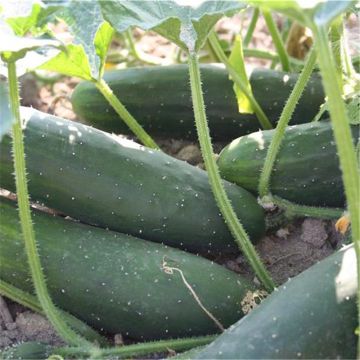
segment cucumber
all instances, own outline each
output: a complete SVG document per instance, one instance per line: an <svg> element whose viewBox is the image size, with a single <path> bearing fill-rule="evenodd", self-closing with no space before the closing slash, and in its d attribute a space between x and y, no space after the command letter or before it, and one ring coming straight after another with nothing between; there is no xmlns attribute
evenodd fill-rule
<svg viewBox="0 0 360 360"><path fill-rule="evenodd" d="M21 343L6 349L0 352L0 358L4 360L28 360L32 359L37 360L43 360L47 359L51 354L51 346L47 345L43 343L32 341Z"/></svg>
<svg viewBox="0 0 360 360"><path fill-rule="evenodd" d="M206 259L164 245L146 241L130 236L56 217L33 210L33 222L42 264L52 298L59 307L73 314L95 328L114 334L121 333L136 339L154 339L211 334L217 332L218 328L195 300L183 281L179 272L167 273L163 267L165 261L168 266L179 268L205 307L209 311L226 327L242 316L241 302L247 291L255 289L251 283L234 273ZM8 200L0 199L0 278L25 291L32 291L17 210L13 203Z"/></svg>
<svg viewBox="0 0 360 360"><path fill-rule="evenodd" d="M230 233L220 214L212 194L206 172L158 151L148 149L130 141L123 141L117 137L78 123L72 122L27 108L22 108L22 116L24 120L25 148L30 193L31 198L83 222L114 230L192 251L218 252L237 249ZM248 191L228 182L223 182L236 211L251 239L255 241L264 234L265 225L263 211L253 196ZM0 187L14 191L13 167L11 155L11 139L5 136L0 144Z"/></svg>
<svg viewBox="0 0 360 360"><path fill-rule="evenodd" d="M105 74L105 79L113 91L149 134L157 136L197 140L189 82L188 65L172 65L135 68L112 71ZM220 65L201 64L201 69L206 107L211 136L215 140L228 140L258 130L260 126L255 115L247 114L239 114L233 87L226 70ZM92 82L82 82L74 90L71 100L75 112L89 124L107 131L127 134L131 133L126 125L118 116L97 89ZM255 69L251 75L250 80L255 97L273 124L277 122L286 101L299 75L264 69ZM293 116L292 123L303 123L311 120L317 113L324 100L324 94L319 75L314 75L305 90Z"/></svg>
<svg viewBox="0 0 360 360"><path fill-rule="evenodd" d="M302 205L329 207L345 207L345 197L337 152L330 121L322 121L292 126L287 128L270 180L270 190L272 194ZM255 133L236 139L223 149L218 159L218 165L222 177L243 187L256 194L258 189L259 178L265 159L267 151L275 131L270 130ZM357 143L359 136L359 126L352 126L353 141Z"/></svg>
<svg viewBox="0 0 360 360"><path fill-rule="evenodd" d="M350 359L356 358L356 350L357 338L355 331L357 324L357 316L356 301L357 285L356 254L353 246L349 246L315 265L282 286L239 322L230 328L202 351L192 359L341 359Z"/></svg>

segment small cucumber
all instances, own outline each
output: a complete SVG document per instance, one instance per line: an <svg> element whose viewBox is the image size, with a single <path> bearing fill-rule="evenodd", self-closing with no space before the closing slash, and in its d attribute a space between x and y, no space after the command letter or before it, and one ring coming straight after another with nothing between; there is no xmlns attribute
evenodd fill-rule
<svg viewBox="0 0 360 360"><path fill-rule="evenodd" d="M136 339L144 340L212 334L219 330L213 319L208 316L187 287L179 271L170 268L178 268L197 295L204 307L226 328L242 316L241 303L247 292L255 289L251 283L234 273L204 258L162 245L53 216L37 211L33 211L34 228L42 264L52 298L59 307L71 313L95 328L110 333L121 333ZM25 291L32 292L32 284L29 274L22 236L15 203L0 198L0 275L1 279Z"/></svg>
<svg viewBox="0 0 360 360"><path fill-rule="evenodd" d="M257 307L246 316L220 336L192 359L351 359L356 358L356 350L357 338L355 331L357 324L357 308L356 303L357 285L356 254L353 246L349 246L320 262L286 283L275 291Z"/></svg>
<svg viewBox="0 0 360 360"><path fill-rule="evenodd" d="M105 74L105 79L114 93L147 131L151 134L166 137L197 140L187 65L172 65L170 66L155 66L112 71ZM259 122L254 114L239 114L238 107L233 88L233 82L229 80L228 72L219 64L202 64L200 68L203 83L205 104L211 136L215 140L229 140L235 137L250 133L259 129ZM98 128L111 132L129 134L130 130L114 111L92 82L82 82L74 90L71 100L75 112L88 123ZM250 81L254 95L272 123L276 124L286 101L299 75L264 69L255 69L250 76ZM301 123L311 120L317 113L324 100L324 95L320 76L314 74L305 90L292 118L292 124Z"/></svg>
<svg viewBox="0 0 360 360"><path fill-rule="evenodd" d="M287 129L270 178L270 190L272 194L302 205L329 207L345 207L345 198L339 161L330 121L321 121L306 124L290 126ZM274 130L261 131L236 139L223 149L218 159L218 165L222 177L239 185L252 192L257 193L260 174L263 167L267 151L274 134ZM352 126L353 141L357 142L359 138L359 126Z"/></svg>
<svg viewBox="0 0 360 360"><path fill-rule="evenodd" d="M30 342L21 343L6 349L0 352L0 358L4 360L31 360L29 359L38 360L43 360L47 359L51 353L51 346L38 342L34 342L32 341Z"/></svg>
<svg viewBox="0 0 360 360"><path fill-rule="evenodd" d="M193 251L215 252L238 249L219 211L214 199L206 172L158 151L148 149L130 141L124 141L117 137L75 122L69 121L28 108L23 108L25 147L29 185L31 199L45 204L83 222ZM247 191L231 183L224 181L225 188L239 217L251 239L255 241L263 235L265 230L264 213L253 195ZM0 187L15 191L10 137L4 137L0 145Z"/></svg>

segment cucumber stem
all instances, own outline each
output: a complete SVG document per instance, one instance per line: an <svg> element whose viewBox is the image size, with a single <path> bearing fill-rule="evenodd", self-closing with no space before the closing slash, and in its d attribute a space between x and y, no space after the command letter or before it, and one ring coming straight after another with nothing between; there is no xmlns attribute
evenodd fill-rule
<svg viewBox="0 0 360 360"><path fill-rule="evenodd" d="M196 125L200 146L206 169L208 173L210 185L216 201L226 223L240 248L245 255L257 276L263 284L267 291L271 292L274 289L275 285L257 253L242 225L239 221L235 212L232 207L230 200L228 198L222 183L217 165L214 159L213 150L205 111L203 95L201 83L201 79L197 54L189 53L188 57L190 80L192 98Z"/></svg>
<svg viewBox="0 0 360 360"><path fill-rule="evenodd" d="M151 137L128 111L118 98L114 94L113 92L104 79L99 79L101 80L94 81L96 86L105 98L113 108L116 112L123 120L137 137L144 145L150 148L155 149L159 149L159 147Z"/></svg>
<svg viewBox="0 0 360 360"><path fill-rule="evenodd" d="M270 11L264 8L263 10L262 8L262 13L267 26L279 56L283 71L289 72L291 68L289 58L280 34L278 29L274 21Z"/></svg>
<svg viewBox="0 0 360 360"><path fill-rule="evenodd" d="M247 31L243 41L243 46L246 47L248 46L252 38L260 13L260 12L259 8L254 8L253 11L252 17Z"/></svg>
<svg viewBox="0 0 360 360"><path fill-rule="evenodd" d="M68 326L61 317L60 313L53 303L48 292L44 274L42 269L34 232L31 216L26 174L25 158L22 127L20 113L20 105L15 62L8 62L8 75L9 87L11 110L15 120L12 128L13 140L13 152L15 173L16 191L18 199L18 203L20 222L23 236L25 244L25 248L30 269L35 290L41 305L47 317L62 338L70 344L92 347L93 345L79 335Z"/></svg>
<svg viewBox="0 0 360 360"><path fill-rule="evenodd" d="M40 304L35 296L20 289L0 279L0 294L30 309L33 311L44 315L44 312ZM89 339L89 341L97 341L101 345L105 346L108 345L108 341L89 326L77 318L66 312L59 309L58 310L62 317L72 328L80 334Z"/></svg>
<svg viewBox="0 0 360 360"><path fill-rule="evenodd" d="M285 133L288 124L299 100L308 82L316 62L316 52L312 50L299 77L287 101L279 119L273 138L268 149L259 181L259 186L258 191L261 198L269 194L270 190L270 181L271 173Z"/></svg>
<svg viewBox="0 0 360 360"><path fill-rule="evenodd" d="M360 197L360 182L359 169L356 157L355 147L352 140L351 132L345 105L342 96L341 81L336 70L336 65L329 44L327 29L321 26L319 27L313 26L313 32L318 55L318 60L323 82L324 89L328 99L328 104L333 130L335 140L339 157L348 209L350 216L353 241L357 257L357 264L358 286L357 294L358 298L358 324L360 324L360 209L359 205ZM358 339L358 359L360 356L360 336Z"/></svg>
<svg viewBox="0 0 360 360"><path fill-rule="evenodd" d="M238 74L237 72L229 62L227 57L222 48L217 37L216 33L212 30L208 38L211 45L214 51L218 57L225 66L229 74L235 83L240 89L248 99L257 116L260 123L263 129L272 129L272 125L268 118L257 101L253 95L251 90L249 90L247 86Z"/></svg>
<svg viewBox="0 0 360 360"><path fill-rule="evenodd" d="M65 347L54 349L53 354L57 354L66 358L71 356L75 356L83 358L104 358L110 356L118 358L128 358L159 352L166 352L170 350L179 351L185 351L197 347L211 343L218 335L210 335L208 336L163 340L151 342L147 342L124 346L91 350L81 348Z"/></svg>
<svg viewBox="0 0 360 360"><path fill-rule="evenodd" d="M341 217L344 213L344 209L336 208L330 208L320 207L308 206L297 204L281 198L277 196L271 196L268 200L283 209L284 209L286 217L290 218L297 217L311 217L323 219L325 218L330 219L337 219Z"/></svg>

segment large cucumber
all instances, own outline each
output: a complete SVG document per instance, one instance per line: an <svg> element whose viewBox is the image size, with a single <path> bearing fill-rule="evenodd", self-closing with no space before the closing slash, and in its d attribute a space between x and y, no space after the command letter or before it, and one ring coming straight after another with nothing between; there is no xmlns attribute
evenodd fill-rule
<svg viewBox="0 0 360 360"><path fill-rule="evenodd" d="M312 267L288 282L273 293L259 306L193 358L200 359L348 359L356 357L356 348L357 338L355 331L357 324L356 296L357 286L356 254L353 246L349 246Z"/></svg>
<svg viewBox="0 0 360 360"><path fill-rule="evenodd" d="M22 115L24 119L25 149L31 198L84 222L193 251L208 251L235 250L236 246L229 231L220 214L211 191L206 172L158 151L154 151L95 129L30 109L22 108ZM236 211L251 239L255 240L264 234L264 213L255 198L247 191L224 180L224 185ZM15 191L11 153L11 139L6 136L0 144L0 187Z"/></svg>
<svg viewBox="0 0 360 360"><path fill-rule="evenodd" d="M338 156L330 121L321 121L312 123L292 126L287 128L271 177L270 186L271 193L293 202L310 206L344 207L345 198ZM219 154L218 163L222 177L239 185L255 193L257 192L260 174L263 166L267 151L274 134L274 130L257 132L234 140ZM354 142L359 140L359 126L352 126L352 131Z"/></svg>
<svg viewBox="0 0 360 360"><path fill-rule="evenodd" d="M241 301L247 292L254 289L253 285L236 274L208 260L167 246L146 241L122 234L33 211L34 226L42 263L51 295L58 306L80 318L93 327L112 333L122 333L138 339L150 339L207 334L217 332L218 329L214 322L202 309L188 289L179 272L174 270L172 275L164 266L179 268L205 308L209 311L226 327L242 316ZM23 241L16 207L8 200L0 199L0 278L26 291L32 291L32 284L29 276Z"/></svg>
<svg viewBox="0 0 360 360"><path fill-rule="evenodd" d="M132 68L124 70L111 71L105 74L105 79L114 92L145 129L151 134L174 138L197 139L190 91L188 69L187 65L172 65L172 66ZM260 129L259 123L255 115L247 114L239 114L236 100L233 90L233 84L229 79L227 72L221 65L201 65L201 72L203 84L206 109L212 138L218 140L228 140ZM273 124L278 120L285 103L299 75L264 69L257 69L252 72L250 80L255 97ZM75 112L90 124L101 129L118 133L130 133L128 128L98 91L93 83L83 82L76 87L71 99ZM314 75L305 90L293 116L292 123L303 123L311 120L317 113L320 106L324 101L324 95L319 75Z"/></svg>

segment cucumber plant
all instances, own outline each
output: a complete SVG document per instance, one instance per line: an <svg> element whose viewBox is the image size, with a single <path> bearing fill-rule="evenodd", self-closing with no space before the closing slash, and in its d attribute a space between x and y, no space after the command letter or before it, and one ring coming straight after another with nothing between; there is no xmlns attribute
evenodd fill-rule
<svg viewBox="0 0 360 360"><path fill-rule="evenodd" d="M120 100L114 95L112 90L103 78L106 56L114 33L113 29L108 22L104 21L97 1L84 2L84 1L73 0L56 15L63 19L68 25L75 38L75 44L71 44L67 46L65 51L41 65L38 69L53 71L61 73L65 75L73 76L93 82L105 98L120 117L144 145L151 148L158 149L158 145L129 112Z"/></svg>
<svg viewBox="0 0 360 360"><path fill-rule="evenodd" d="M172 1L134 2L110 1L112 2L100 2L105 19L118 31L123 31L131 25L148 30L152 29L175 43L187 53L190 79L191 92L196 126L202 154L209 177L209 181L215 198L224 219L239 246L246 256L257 276L267 289L271 291L275 287L272 280L235 213L224 189L214 157L205 111L198 59L198 53L218 19L225 15L230 15L244 7L243 3L232 1L219 1L215 2L205 1L199 8L183 7Z"/></svg>
<svg viewBox="0 0 360 360"><path fill-rule="evenodd" d="M1 31L2 41L0 49L0 54L2 61L6 64L8 72L9 102L7 107L5 103L5 115L9 118L4 120L7 124L12 123L12 131L13 141L12 145L15 173L16 192L18 198L20 222L33 283L41 305L45 313L55 328L64 340L75 345L81 345L87 347L94 346L73 330L62 318L58 310L54 305L49 295L46 284L37 247L34 230L31 219L30 207L27 183L22 128L22 123L20 115L20 106L16 68L16 62L26 56L28 52L33 51L41 47L48 46L58 48L63 47L60 43L54 40L32 39L27 39L14 35L9 27L2 26Z"/></svg>

